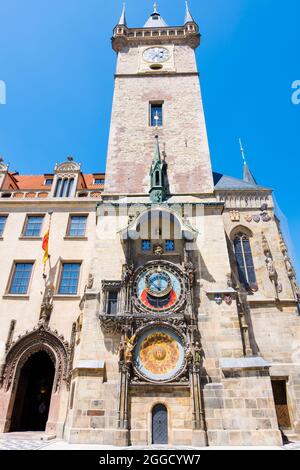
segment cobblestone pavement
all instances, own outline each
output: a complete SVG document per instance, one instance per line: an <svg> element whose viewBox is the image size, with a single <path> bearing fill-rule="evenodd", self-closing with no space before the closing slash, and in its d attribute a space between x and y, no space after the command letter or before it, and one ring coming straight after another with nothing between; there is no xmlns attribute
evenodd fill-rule
<svg viewBox="0 0 300 470"><path fill-rule="evenodd" d="M259 449L264 450L300 450L300 442L290 443L282 448L278 447L274 447L270 448L266 447L250 447L246 448L218 447L219 448L214 447L198 449L190 447L153 446L147 447L118 448L111 446L89 445L83 445L69 444L65 441L57 439L48 441L44 441L40 439L30 439L12 438L0 437L0 450L115 450L168 450L200 450L205 451L222 449L226 450L243 449L255 450Z"/></svg>
<svg viewBox="0 0 300 470"><path fill-rule="evenodd" d="M49 441L33 440L12 439L8 438L10 439L0 439L0 450L38 450L43 448L49 445L50 443Z"/></svg>

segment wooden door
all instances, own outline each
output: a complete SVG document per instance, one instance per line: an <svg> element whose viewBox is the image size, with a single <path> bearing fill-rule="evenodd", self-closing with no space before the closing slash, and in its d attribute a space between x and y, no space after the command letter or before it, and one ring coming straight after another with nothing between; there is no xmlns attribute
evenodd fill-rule
<svg viewBox="0 0 300 470"><path fill-rule="evenodd" d="M272 386L273 392L276 411L279 428L290 428L291 424L288 407L287 399L286 384L286 380L272 380Z"/></svg>

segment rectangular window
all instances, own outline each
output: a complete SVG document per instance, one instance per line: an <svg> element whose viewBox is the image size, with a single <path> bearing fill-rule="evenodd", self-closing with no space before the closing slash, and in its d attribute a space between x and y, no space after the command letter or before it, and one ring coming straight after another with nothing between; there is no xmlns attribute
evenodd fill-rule
<svg viewBox="0 0 300 470"><path fill-rule="evenodd" d="M60 282L59 289L58 293L62 295L76 295L78 290L79 277L81 264L79 263L63 263L62 268Z"/></svg>
<svg viewBox="0 0 300 470"><path fill-rule="evenodd" d="M168 252L174 252L175 250L175 244L174 240L166 240L165 245L165 250Z"/></svg>
<svg viewBox="0 0 300 470"><path fill-rule="evenodd" d="M42 216L27 216L26 222L25 223L25 227L24 231L23 236L28 237L39 237L41 234L41 230L43 222L44 217Z"/></svg>
<svg viewBox="0 0 300 470"><path fill-rule="evenodd" d="M142 251L146 251L147 252L151 251L152 247L152 244L150 240L142 240Z"/></svg>
<svg viewBox="0 0 300 470"><path fill-rule="evenodd" d="M2 237L4 232L5 227L7 219L7 216L0 216L0 237Z"/></svg>
<svg viewBox="0 0 300 470"><path fill-rule="evenodd" d="M30 280L33 266L33 263L15 263L9 292L11 294L15 294L23 295L27 294Z"/></svg>
<svg viewBox="0 0 300 470"><path fill-rule="evenodd" d="M150 103L150 123L151 127L162 127L163 125L163 104L161 103Z"/></svg>
<svg viewBox="0 0 300 470"><path fill-rule="evenodd" d="M107 307L107 314L110 315L115 315L117 314L118 298L118 292L116 291L110 291L108 292Z"/></svg>
<svg viewBox="0 0 300 470"><path fill-rule="evenodd" d="M70 218L68 232L68 236L73 237L83 237L85 236L86 230L87 216L71 216Z"/></svg>
<svg viewBox="0 0 300 470"><path fill-rule="evenodd" d="M51 186L53 182L53 179L49 178L46 178L44 182L44 185L47 186Z"/></svg>
<svg viewBox="0 0 300 470"><path fill-rule="evenodd" d="M99 178L95 178L94 181L94 185L101 185L105 183L105 179Z"/></svg>

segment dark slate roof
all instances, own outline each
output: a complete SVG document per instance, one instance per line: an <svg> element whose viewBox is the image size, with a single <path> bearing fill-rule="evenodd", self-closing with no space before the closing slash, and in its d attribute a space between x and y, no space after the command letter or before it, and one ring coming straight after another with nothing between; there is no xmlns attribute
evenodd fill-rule
<svg viewBox="0 0 300 470"><path fill-rule="evenodd" d="M244 172L243 181L247 182L251 184L257 185L257 183L253 175L246 162L245 161L244 168Z"/></svg>
<svg viewBox="0 0 300 470"><path fill-rule="evenodd" d="M153 28L166 27L168 26L164 19L163 19L159 13L155 11L155 12L151 14L151 15L147 21L144 26L144 28Z"/></svg>
<svg viewBox="0 0 300 470"><path fill-rule="evenodd" d="M213 175L215 187L216 190L252 190L262 189L266 190L271 189L255 184L253 180L253 183L236 178L228 176L215 172L213 172Z"/></svg>

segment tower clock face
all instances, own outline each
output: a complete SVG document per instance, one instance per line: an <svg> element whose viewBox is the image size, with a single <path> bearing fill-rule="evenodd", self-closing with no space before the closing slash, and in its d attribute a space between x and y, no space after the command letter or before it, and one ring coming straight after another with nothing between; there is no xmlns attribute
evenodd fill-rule
<svg viewBox="0 0 300 470"><path fill-rule="evenodd" d="M143 55L144 60L151 63L162 63L167 61L170 57L170 53L168 49L158 47L156 48L150 48L146 49Z"/></svg>
<svg viewBox="0 0 300 470"><path fill-rule="evenodd" d="M166 267L155 266L143 270L138 276L135 283L135 292L137 301L140 307L150 313L163 313L174 309L178 305L182 298L183 290L183 285L179 275L170 268Z"/></svg>

